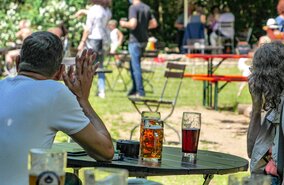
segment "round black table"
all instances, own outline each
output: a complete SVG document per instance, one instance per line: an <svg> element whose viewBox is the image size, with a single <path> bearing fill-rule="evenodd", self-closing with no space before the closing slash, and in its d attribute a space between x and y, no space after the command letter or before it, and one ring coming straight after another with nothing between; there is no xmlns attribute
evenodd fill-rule
<svg viewBox="0 0 284 185"><path fill-rule="evenodd" d="M215 174L219 175L239 172L242 171L246 171L248 168L248 162L246 159L233 155L217 152L202 150L198 150L197 157L197 161L194 165L187 163L182 162L182 153L181 148L164 146L162 154L162 159L160 163L144 162L134 158L129 158L125 157L122 161L99 162L88 156L87 155L83 156L69 156L68 154L67 166L71 168L78 169L86 167L104 167L121 168L129 170L129 176L136 177L158 176L179 175L186 175L197 174L204 175L205 180L203 184L208 184ZM75 143L56 143L52 148L64 150L72 154L80 153L83 149L79 145Z"/></svg>

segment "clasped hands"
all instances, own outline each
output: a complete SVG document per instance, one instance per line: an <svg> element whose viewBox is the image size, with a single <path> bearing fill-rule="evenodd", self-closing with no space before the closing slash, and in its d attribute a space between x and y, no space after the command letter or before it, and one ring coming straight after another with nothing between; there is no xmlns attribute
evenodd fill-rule
<svg viewBox="0 0 284 185"><path fill-rule="evenodd" d="M70 67L66 73L65 69L63 73L63 78L64 82L69 89L70 89L72 93L76 95L77 99L81 100L85 100L88 101L89 93L90 95L90 90L92 85L93 77L95 74L95 72L99 65L99 63L97 63L93 65L93 60L94 62L96 58L96 54L90 49L85 49L80 56L76 56L75 63L75 70L73 66Z"/></svg>

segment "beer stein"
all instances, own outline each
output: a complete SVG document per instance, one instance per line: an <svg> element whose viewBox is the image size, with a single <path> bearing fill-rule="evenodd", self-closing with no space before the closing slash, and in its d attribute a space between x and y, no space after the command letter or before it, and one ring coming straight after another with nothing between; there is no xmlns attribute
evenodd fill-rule
<svg viewBox="0 0 284 185"><path fill-rule="evenodd" d="M144 161L159 162L161 161L162 153L164 131L163 130L163 121L160 120L160 113L156 112L157 113L153 112L152 113L148 112L143 112L142 115L142 121L140 129L141 128L140 133L141 131L140 140L140 154L139 152L140 159Z"/></svg>
<svg viewBox="0 0 284 185"><path fill-rule="evenodd" d="M30 150L29 155L29 185L45 184L56 185L64 185L65 181L65 172L67 156L66 152L60 151L54 151L51 149L47 149L35 148Z"/></svg>
<svg viewBox="0 0 284 185"><path fill-rule="evenodd" d="M143 128L144 130L144 123L145 125L144 120L148 119L146 120L157 120L157 121L161 119L161 117L160 112L153 112L147 111L143 111L141 115L141 119L140 130L140 137L141 139L141 135Z"/></svg>

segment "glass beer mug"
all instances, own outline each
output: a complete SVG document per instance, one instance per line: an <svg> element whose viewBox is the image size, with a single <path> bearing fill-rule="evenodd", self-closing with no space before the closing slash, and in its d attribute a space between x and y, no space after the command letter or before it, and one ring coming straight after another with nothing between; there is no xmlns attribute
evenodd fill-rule
<svg viewBox="0 0 284 185"><path fill-rule="evenodd" d="M66 152L60 151L55 151L51 149L47 149L35 148L30 150L29 155L29 185L64 185L65 181L65 176L66 160L67 160L66 156L67 156Z"/></svg>
<svg viewBox="0 0 284 185"><path fill-rule="evenodd" d="M161 161L162 154L163 140L163 134L164 136L163 129L163 121L160 120L160 113L158 112L142 112L142 118L140 130L140 154L139 152L140 159L144 161L159 162Z"/></svg>

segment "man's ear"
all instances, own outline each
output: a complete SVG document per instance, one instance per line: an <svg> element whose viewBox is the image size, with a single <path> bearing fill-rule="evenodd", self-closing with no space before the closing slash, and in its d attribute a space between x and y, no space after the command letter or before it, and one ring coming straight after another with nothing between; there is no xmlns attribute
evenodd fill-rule
<svg viewBox="0 0 284 185"><path fill-rule="evenodd" d="M61 64L58 71L56 72L53 78L55 80L62 80L62 75L65 70L65 65L63 64Z"/></svg>
<svg viewBox="0 0 284 185"><path fill-rule="evenodd" d="M20 57L20 56L19 54L18 57L17 55L15 60L16 64L16 69L18 73L19 71Z"/></svg>

